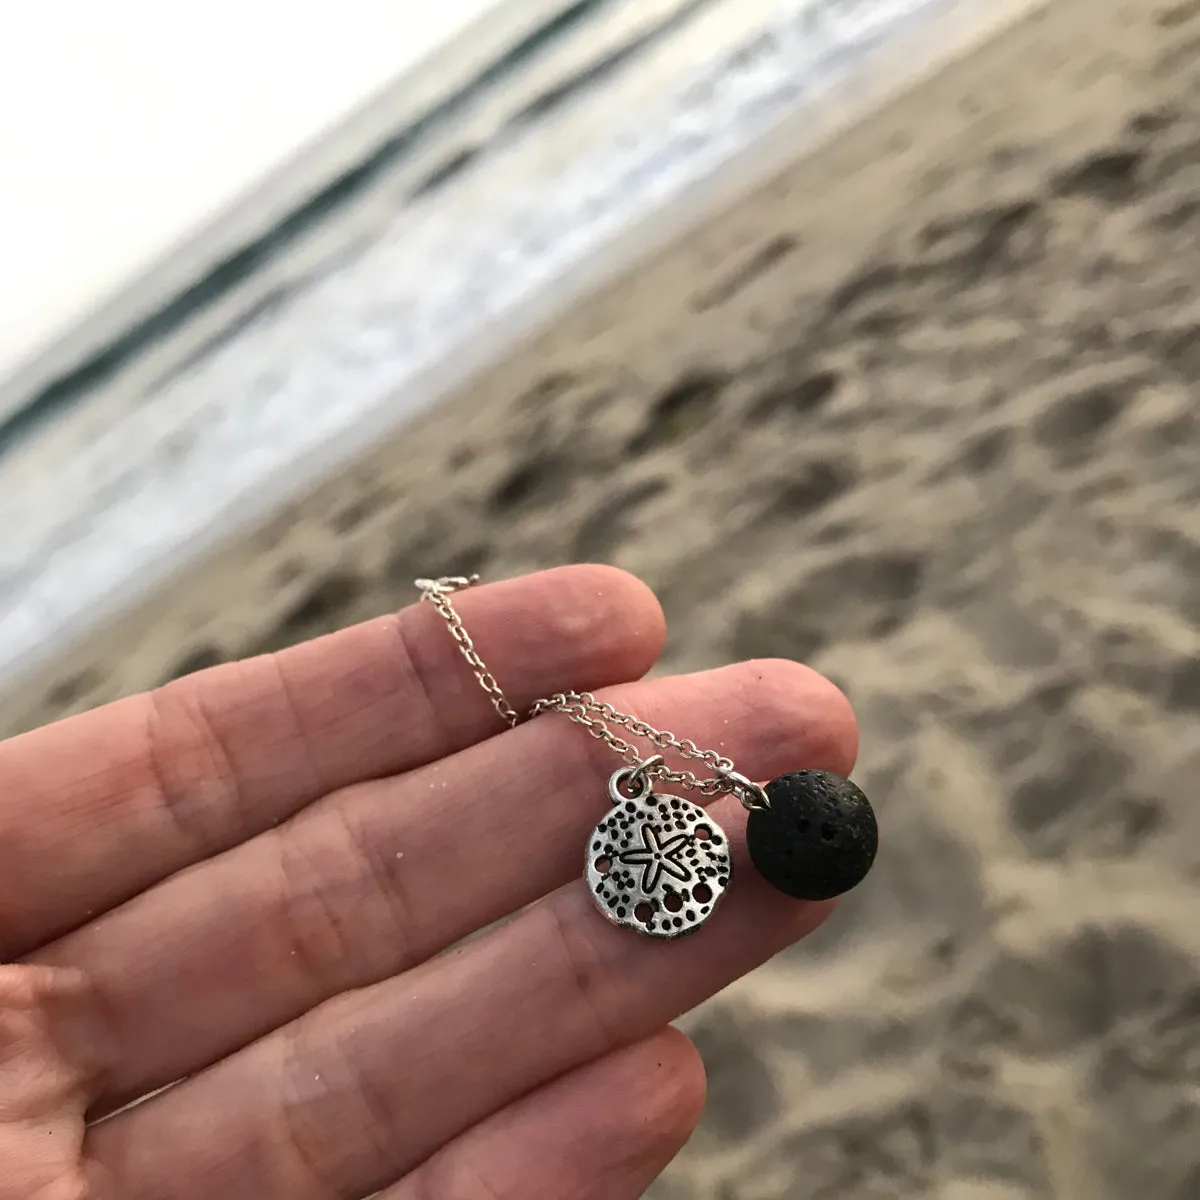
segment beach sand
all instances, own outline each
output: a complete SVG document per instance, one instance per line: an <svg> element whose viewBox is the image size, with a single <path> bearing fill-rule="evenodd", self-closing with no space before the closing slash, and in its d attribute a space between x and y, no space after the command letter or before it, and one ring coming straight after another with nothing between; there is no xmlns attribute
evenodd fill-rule
<svg viewBox="0 0 1200 1200"><path fill-rule="evenodd" d="M3 698L0 726L9 731L50 720L220 660L272 649L409 602L414 575L479 570L492 578L572 560L611 561L642 575L661 595L672 630L662 670L694 669L741 657L778 654L808 661L845 687L862 720L860 781L879 806L883 844L876 870L821 932L683 1020L709 1065L711 1100L700 1131L653 1193L655 1200L1139 1198L1200 1198L1200 370L1200 2L1057 0L830 144L584 307L363 461L68 654L52 671Z"/></svg>

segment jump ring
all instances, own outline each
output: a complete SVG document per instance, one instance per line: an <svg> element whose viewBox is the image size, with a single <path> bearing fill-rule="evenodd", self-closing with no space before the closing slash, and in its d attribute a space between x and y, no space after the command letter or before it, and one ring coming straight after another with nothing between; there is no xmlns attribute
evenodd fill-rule
<svg viewBox="0 0 1200 1200"><path fill-rule="evenodd" d="M651 769L660 765L665 761L661 754L655 754L639 761L630 768L629 782L641 787L644 782L647 787L652 786L652 780L649 773Z"/></svg>
<svg viewBox="0 0 1200 1200"><path fill-rule="evenodd" d="M610 799L615 806L629 801L641 801L650 795L654 782L647 772L664 761L661 755L653 755L630 766L615 771L610 777L608 787ZM633 786L636 790L631 796L621 791L622 786Z"/></svg>
<svg viewBox="0 0 1200 1200"><path fill-rule="evenodd" d="M747 811L768 811L771 806L770 800L764 788L734 769L719 769L720 776L730 785L730 789Z"/></svg>

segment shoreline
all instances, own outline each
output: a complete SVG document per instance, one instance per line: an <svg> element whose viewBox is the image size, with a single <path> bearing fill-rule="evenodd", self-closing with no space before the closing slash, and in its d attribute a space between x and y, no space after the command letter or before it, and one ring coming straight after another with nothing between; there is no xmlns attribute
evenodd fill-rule
<svg viewBox="0 0 1200 1200"><path fill-rule="evenodd" d="M39 623L71 596L78 609L58 616L55 640L77 642L180 572L270 517L270 513L366 454L378 439L397 436L414 415L501 359L597 291L656 255L683 228L698 228L795 159L804 159L844 128L869 119L871 110L916 84L938 64L944 65L1035 7L1032 0L1015 0L981 19L974 4L927 0L922 12L936 14L923 20L906 0L859 28L856 41L842 44L842 58L825 59L826 79L811 75L778 95L774 110L754 117L756 136L725 146L711 136L695 144L711 158L702 169L680 174L677 160L664 160L677 174L669 191L659 186L652 204L626 216L621 229L607 211L609 244L599 248L600 232L590 235L588 252L545 267L533 295L510 297L506 308L481 307L469 329L462 319L461 300L473 294L466 282L447 291L461 329L458 345L470 344L470 358L455 353L447 340L408 381L400 404L396 384L371 380L349 419L334 418L317 437L310 432L276 458L269 483L239 485L226 478L224 511L208 509L204 527L186 528L191 512L205 509L207 484L200 476L169 530L174 547L144 551L137 581L113 581L107 558L91 566L64 559L56 577L48 548L36 556L44 571L21 609L0 612L0 631L12 647L38 641L34 626L24 627L36 612ZM144 483L122 503L131 510L123 538L114 524L115 503L100 515L112 527L114 544L138 544L147 534L131 521L145 519L145 511L169 511L187 480L177 466L159 481ZM45 666L59 651L49 642L3 662L14 684ZM237 380L216 375L190 387L199 400L207 391L229 392ZM777 61L793 51L785 42L759 41L760 52L776 53L775 81L787 80ZM297 430L266 425L254 441L260 446L274 445ZM346 391L363 385L349 375L338 391L338 405L346 407ZM86 584L88 570L109 571L109 584ZM107 484L93 473L90 491L119 488L118 475ZM797 85L808 89L813 96L807 108L793 100ZM746 93L760 109L762 90ZM254 333L246 332L240 339L254 349ZM370 380L371 372L356 364L357 376ZM752 74L757 69L752 58L741 65ZM64 570L72 573L74 587L66 588ZM152 502L153 489L172 488ZM611 173L598 176L611 191ZM21 584L10 574L10 595Z"/></svg>
<svg viewBox="0 0 1200 1200"><path fill-rule="evenodd" d="M347 196L347 185L371 174L375 165L396 157L428 127L477 99L472 83L486 88L491 71L532 50L576 12L584 21L601 0L542 0L538 13L530 15L527 0L506 0L391 85L346 116L311 145L287 159L246 194L235 198L200 230L187 235L162 259L142 269L86 314L71 322L66 332L35 348L0 378L0 445L9 440L9 424L39 404L39 395L53 403L62 394L88 390L162 336L164 317L172 324L212 305L237 281L230 267L244 260L256 261L282 230L289 238L294 225L300 237ZM445 76L468 78L466 83L445 88Z"/></svg>

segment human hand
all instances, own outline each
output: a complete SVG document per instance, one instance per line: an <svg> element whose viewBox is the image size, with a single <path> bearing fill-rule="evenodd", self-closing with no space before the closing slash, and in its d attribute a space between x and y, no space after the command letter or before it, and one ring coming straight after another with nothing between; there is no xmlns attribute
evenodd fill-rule
<svg viewBox="0 0 1200 1200"><path fill-rule="evenodd" d="M0 1200L340 1200L382 1191L385 1200L623 1200L638 1197L689 1137L703 1105L704 1074L694 1048L667 1023L817 926L832 907L784 898L747 869L738 802L725 796L714 807L743 867L719 912L691 937L661 943L612 926L594 909L581 878L585 837L606 804L612 752L555 713L505 731L431 606L420 605L272 655L216 668L0 744L0 1095ZM457 605L472 636L519 711L552 691L598 689L624 709L730 756L754 779L811 766L848 774L857 748L854 720L842 693L804 666L774 660L637 683L662 649L662 612L643 585L610 567L569 567L469 591ZM132 1100L178 1080L182 1083L122 1112Z"/></svg>

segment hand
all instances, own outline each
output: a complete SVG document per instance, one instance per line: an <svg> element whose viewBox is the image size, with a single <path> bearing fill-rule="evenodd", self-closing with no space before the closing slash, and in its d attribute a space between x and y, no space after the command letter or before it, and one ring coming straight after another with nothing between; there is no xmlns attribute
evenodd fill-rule
<svg viewBox="0 0 1200 1200"><path fill-rule="evenodd" d="M604 809L613 753L557 713L505 731L432 606L420 605L271 656L225 665L0 744L0 964L0 1074L0 1200L340 1200L382 1191L387 1200L621 1200L638 1197L689 1137L703 1104L703 1071L693 1047L667 1023L814 928L831 906L790 902L759 880L743 855L741 808L728 796L715 805L741 860L723 907L694 937L661 943L609 925L593 907L581 878L585 836ZM662 649L662 613L643 585L614 569L575 566L469 591L455 601L466 625L519 711L554 690L599 688L620 707L729 755L756 779L809 765L849 773L857 744L853 718L841 693L807 668L774 660L638 683ZM133 1099L184 1080L123 1112Z"/></svg>

